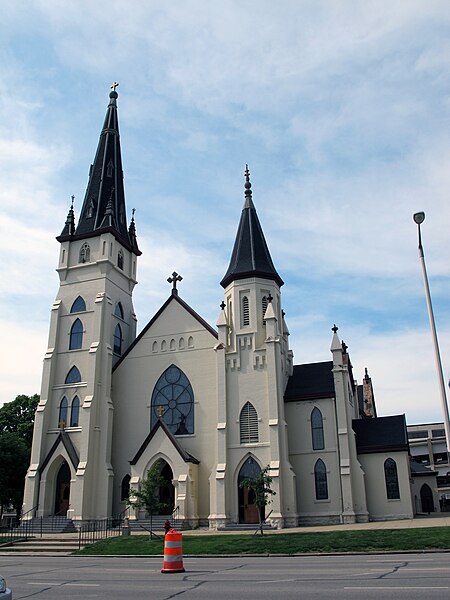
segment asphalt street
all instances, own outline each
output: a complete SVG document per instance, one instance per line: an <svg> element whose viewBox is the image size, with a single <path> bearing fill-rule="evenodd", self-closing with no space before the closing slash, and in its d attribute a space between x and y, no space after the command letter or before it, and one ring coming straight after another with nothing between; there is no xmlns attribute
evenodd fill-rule
<svg viewBox="0 0 450 600"><path fill-rule="evenodd" d="M425 598L434 600L450 598L450 553L428 554L267 557L199 558L184 558L186 572L178 574L161 574L162 558L102 557L53 557L12 555L0 557L0 571L12 589L14 600L29 598L46 600L61 599L65 600L98 599L168 600L176 597L182 600L216 600L243 599L247 600L298 599L329 600L330 595L335 599L377 599L392 598L412 600Z"/></svg>

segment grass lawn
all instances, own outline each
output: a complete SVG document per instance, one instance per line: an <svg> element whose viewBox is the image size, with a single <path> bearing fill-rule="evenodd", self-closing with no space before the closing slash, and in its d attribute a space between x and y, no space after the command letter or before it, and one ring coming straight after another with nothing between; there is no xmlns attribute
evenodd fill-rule
<svg viewBox="0 0 450 600"><path fill-rule="evenodd" d="M331 531L304 533L255 535L251 534L221 535L193 536L187 535L183 536L183 554L186 556L194 554L290 554L314 552L359 552L382 551L419 551L429 549L450 549L450 527L352 531ZM150 541L148 535L132 535L128 537L116 537L91 545L75 553L86 555L163 555L163 538Z"/></svg>

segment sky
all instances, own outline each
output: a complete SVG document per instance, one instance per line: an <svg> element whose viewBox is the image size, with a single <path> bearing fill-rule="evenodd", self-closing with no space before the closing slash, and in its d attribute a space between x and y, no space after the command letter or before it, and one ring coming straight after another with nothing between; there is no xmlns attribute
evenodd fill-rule
<svg viewBox="0 0 450 600"><path fill-rule="evenodd" d="M58 241L73 195L78 216L107 106L111 82L117 81L119 116L128 218L134 208L140 250L134 305L141 330L171 293L167 278L175 270L183 276L179 295L215 327L223 292L219 284L227 268L243 203L245 163L249 163L254 201L275 266L283 279L282 298L296 364L329 360L333 323L348 347L356 379L361 382L366 366L372 378L379 415L405 413L409 424L442 420L438 382L417 246L417 229L412 219L413 212L426 211L422 234L445 380L450 376L450 5L447 0L315 0L129 1L115 0L2 0L0 27L0 247L1 256L0 317L2 357L0 363L0 404L40 390L42 360L46 349L50 309L58 290Z"/></svg>

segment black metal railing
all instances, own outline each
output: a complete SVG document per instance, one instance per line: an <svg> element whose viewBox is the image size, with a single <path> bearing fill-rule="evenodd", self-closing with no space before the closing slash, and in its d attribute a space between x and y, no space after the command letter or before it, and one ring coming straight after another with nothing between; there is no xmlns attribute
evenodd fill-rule
<svg viewBox="0 0 450 600"><path fill-rule="evenodd" d="M120 536L122 534L123 524L123 520L113 517L103 519L86 521L81 524L78 531L79 547L80 548L97 542L112 537Z"/></svg>

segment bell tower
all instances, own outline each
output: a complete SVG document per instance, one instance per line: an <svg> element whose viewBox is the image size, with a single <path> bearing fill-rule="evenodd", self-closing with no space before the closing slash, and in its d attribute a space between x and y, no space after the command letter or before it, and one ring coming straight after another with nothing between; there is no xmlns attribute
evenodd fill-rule
<svg viewBox="0 0 450 600"><path fill-rule="evenodd" d="M118 119L116 82L109 96L109 102L94 161L90 168L86 191L77 226L75 220L73 200L63 229L57 239L60 243L58 269L60 287L51 311L48 348L45 355L40 400L36 414L30 467L26 479L23 512L30 511L28 517L60 514L79 521L110 516L113 475L111 460L111 444L113 409L111 398L111 368L136 337L136 319L131 295L136 284L137 257L141 254L137 245L134 212L128 227L127 222Z"/></svg>
<svg viewBox="0 0 450 600"><path fill-rule="evenodd" d="M210 521L216 519L218 527L228 522L250 522L252 515L246 512L249 503L242 496L239 486L239 480L243 473L260 470L268 466L276 494L272 499L272 522L279 527L296 523L296 505L294 475L288 459L287 434L284 412L284 392L288 378L292 373L292 353L289 349L288 338L289 333L284 318L281 301L282 280L274 267L253 201L249 169L245 168L245 200L228 270L221 282L225 294L218 321L219 343L216 349L218 363L219 391L218 405L217 470L212 503L213 508Z"/></svg>

